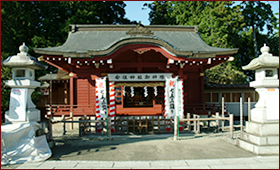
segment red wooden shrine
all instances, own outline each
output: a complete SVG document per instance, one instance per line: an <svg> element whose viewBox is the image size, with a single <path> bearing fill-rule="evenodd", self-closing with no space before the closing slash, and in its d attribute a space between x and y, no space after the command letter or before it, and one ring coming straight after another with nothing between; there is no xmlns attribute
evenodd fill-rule
<svg viewBox="0 0 280 170"><path fill-rule="evenodd" d="M144 26L139 24L137 25L71 25L72 29L66 41L62 46L47 48L35 48L35 52L41 54L40 59L60 70L52 80L53 86L52 107L54 116L69 115L71 111L74 116L91 116L95 115L95 79L117 73L121 75L130 74L136 74L152 73L159 76L162 73L171 73L172 77L179 76L183 81L184 103L186 107L185 114L189 105L204 104L204 71L229 59L231 55L236 53L238 49L219 48L208 46L200 37L196 26L170 26L158 25ZM114 81L115 85L116 115L163 115L164 105L164 81ZM146 85L148 88L148 96L144 98L143 89ZM130 94L130 87L134 87L135 94L132 98ZM157 87L157 95L154 94L154 87ZM108 88L110 79L107 79Z"/></svg>

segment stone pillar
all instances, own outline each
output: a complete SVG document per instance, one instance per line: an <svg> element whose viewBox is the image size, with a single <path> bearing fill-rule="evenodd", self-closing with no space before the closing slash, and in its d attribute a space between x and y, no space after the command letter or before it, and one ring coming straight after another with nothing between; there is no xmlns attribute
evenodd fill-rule
<svg viewBox="0 0 280 170"><path fill-rule="evenodd" d="M259 99L255 106L251 111L251 121L246 121L246 132L242 134L241 138L239 141L239 146L247 150L260 155L275 154L279 154L279 84L278 73L277 69L279 68L279 57L273 56L269 52L269 47L265 45L261 49L262 54L257 58L253 59L247 66L242 67L243 69L248 70L255 70L255 81L250 82L250 86L255 88L259 95Z"/></svg>

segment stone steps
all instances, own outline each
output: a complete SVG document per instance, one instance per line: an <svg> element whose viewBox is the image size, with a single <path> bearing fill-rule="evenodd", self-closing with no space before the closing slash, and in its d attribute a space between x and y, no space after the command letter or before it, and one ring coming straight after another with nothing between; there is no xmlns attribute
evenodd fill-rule
<svg viewBox="0 0 280 170"><path fill-rule="evenodd" d="M274 155L279 154L279 144L277 145L257 145L253 143L240 139L239 138L238 145L238 146L248 151L255 153L259 155Z"/></svg>
<svg viewBox="0 0 280 170"><path fill-rule="evenodd" d="M272 155L279 154L279 122L267 122L263 123L251 121L252 122L246 122L246 132L243 132L240 139L238 141L238 146L244 149L259 155Z"/></svg>

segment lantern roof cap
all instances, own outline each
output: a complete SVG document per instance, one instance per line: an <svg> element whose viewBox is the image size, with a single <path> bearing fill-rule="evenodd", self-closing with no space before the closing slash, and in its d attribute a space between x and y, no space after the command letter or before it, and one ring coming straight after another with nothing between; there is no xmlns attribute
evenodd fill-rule
<svg viewBox="0 0 280 170"><path fill-rule="evenodd" d="M269 54L270 49L268 45L267 47L265 43L264 45L260 50L262 53L259 57L254 59L247 65L242 67L242 69L247 70L256 70L262 68L279 68L279 56L273 56L270 52Z"/></svg>
<svg viewBox="0 0 280 170"><path fill-rule="evenodd" d="M39 70L48 68L44 65L40 63L37 59L38 58L32 57L32 56L28 54L29 48L25 45L24 41L23 43L19 48L20 53L16 53L18 54L16 55L11 56L6 59L2 61L1 60L1 65L7 67L25 67Z"/></svg>

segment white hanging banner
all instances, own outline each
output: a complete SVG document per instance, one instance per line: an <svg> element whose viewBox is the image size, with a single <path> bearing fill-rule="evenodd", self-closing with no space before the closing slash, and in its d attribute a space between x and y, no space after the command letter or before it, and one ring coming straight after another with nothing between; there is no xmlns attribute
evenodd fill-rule
<svg viewBox="0 0 280 170"><path fill-rule="evenodd" d="M107 116L107 100L106 81L106 77L103 78L97 79L96 80L96 110L97 118L106 118Z"/></svg>
<svg viewBox="0 0 280 170"><path fill-rule="evenodd" d="M170 117L174 117L173 118L177 115L181 118L183 118L184 112L183 107L183 90L182 92L183 86L183 81L181 81L179 82L177 77L175 78L169 78L171 79L166 78L165 97L165 115L168 120Z"/></svg>
<svg viewBox="0 0 280 170"><path fill-rule="evenodd" d="M178 109L178 114L179 112L178 116L181 118L183 118L184 112L184 104L183 89L183 79L180 79L178 83L178 89L177 87L178 91L178 106L179 104Z"/></svg>
<svg viewBox="0 0 280 170"><path fill-rule="evenodd" d="M177 77L175 78L166 78L166 91L165 89L166 100L165 100L166 102L165 107L166 105L165 112L165 116L169 119L171 117L173 117L174 118L176 114L176 107L175 109L176 101L176 91Z"/></svg>

